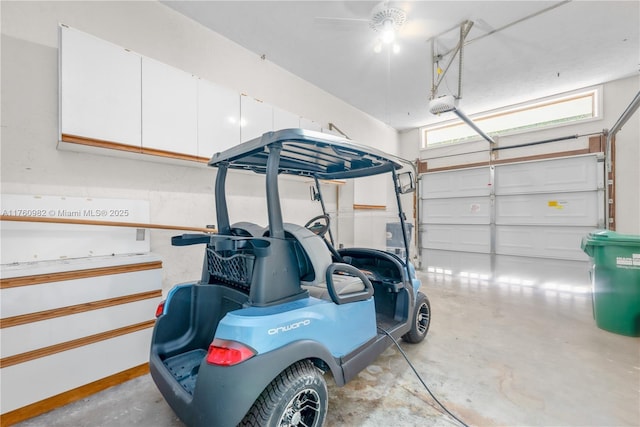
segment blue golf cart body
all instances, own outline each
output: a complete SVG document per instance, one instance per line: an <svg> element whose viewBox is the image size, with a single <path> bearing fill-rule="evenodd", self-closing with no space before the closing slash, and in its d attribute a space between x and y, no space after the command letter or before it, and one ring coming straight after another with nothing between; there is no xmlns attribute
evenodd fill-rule
<svg viewBox="0 0 640 427"><path fill-rule="evenodd" d="M298 129L288 129L269 133L212 156L208 166L216 167L215 200L218 229L216 233L186 234L171 238L174 246L203 245L204 261L200 280L173 287L159 307L151 345L150 368L153 379L169 405L187 426L285 425L322 426L327 409L327 391L322 374L330 373L338 386L342 386L375 360L393 342L388 335L414 343L421 342L429 329L430 307L409 258L409 239L400 197L406 188L399 177L411 164L392 155L330 135ZM366 248L334 248L327 212L304 225L283 223L277 177L284 174L308 177L315 184L314 195L324 208L320 186L321 180L347 180L386 173L393 182L405 248L404 259L382 250ZM225 190L228 170L247 170L265 175L268 228L247 222L230 223ZM414 176L409 175L409 190Z"/></svg>

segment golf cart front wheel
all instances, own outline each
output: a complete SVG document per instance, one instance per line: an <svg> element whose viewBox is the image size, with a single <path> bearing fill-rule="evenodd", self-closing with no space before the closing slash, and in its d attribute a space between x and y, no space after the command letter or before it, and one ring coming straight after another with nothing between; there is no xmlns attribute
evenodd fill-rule
<svg viewBox="0 0 640 427"><path fill-rule="evenodd" d="M319 427L323 425L328 405L328 393L324 378L319 370L309 361L300 361L287 368L272 381L261 394L243 420L240 425L245 426L292 427L296 426Z"/></svg>
<svg viewBox="0 0 640 427"><path fill-rule="evenodd" d="M419 343L424 339L429 329L431 318L431 312L429 300L423 293L419 292L417 294L414 312L412 318L412 326L410 331L402 337L404 341L411 343Z"/></svg>

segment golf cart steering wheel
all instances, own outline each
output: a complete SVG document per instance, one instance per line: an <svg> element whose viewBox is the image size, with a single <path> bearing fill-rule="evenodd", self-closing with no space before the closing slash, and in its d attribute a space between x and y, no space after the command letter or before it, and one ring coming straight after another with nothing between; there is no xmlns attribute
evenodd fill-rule
<svg viewBox="0 0 640 427"><path fill-rule="evenodd" d="M319 215L311 219L305 224L305 228L309 229L311 231L315 234L323 238L329 228L330 224L330 219L328 215L324 214L323 215ZM324 220L325 224L321 224L318 220Z"/></svg>

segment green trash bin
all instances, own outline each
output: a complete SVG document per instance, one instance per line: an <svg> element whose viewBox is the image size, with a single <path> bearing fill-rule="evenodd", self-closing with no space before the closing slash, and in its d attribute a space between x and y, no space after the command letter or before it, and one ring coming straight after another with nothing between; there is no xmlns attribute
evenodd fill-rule
<svg viewBox="0 0 640 427"><path fill-rule="evenodd" d="M581 247L593 260L592 280L594 317L597 325L602 329L623 335L632 336L640 336L640 236L620 234L615 232L604 230L599 230L591 233L583 238Z"/></svg>

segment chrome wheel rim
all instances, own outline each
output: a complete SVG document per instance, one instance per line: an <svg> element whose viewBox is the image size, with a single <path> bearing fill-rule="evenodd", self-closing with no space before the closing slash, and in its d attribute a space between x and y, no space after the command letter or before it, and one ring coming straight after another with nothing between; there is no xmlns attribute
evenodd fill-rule
<svg viewBox="0 0 640 427"><path fill-rule="evenodd" d="M430 314L428 305L424 301L420 306L417 312L416 319L416 329L421 335L426 333L429 325L430 318Z"/></svg>
<svg viewBox="0 0 640 427"><path fill-rule="evenodd" d="M281 427L316 427L319 418L321 404L319 394L313 389L308 388L300 391L289 401L278 424Z"/></svg>

